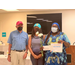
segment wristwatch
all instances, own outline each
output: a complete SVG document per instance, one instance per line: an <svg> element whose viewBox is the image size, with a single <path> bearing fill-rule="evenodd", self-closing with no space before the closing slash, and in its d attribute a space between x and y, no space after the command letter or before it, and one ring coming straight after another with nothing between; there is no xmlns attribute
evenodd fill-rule
<svg viewBox="0 0 75 75"><path fill-rule="evenodd" d="M10 55L9 53L8 55Z"/></svg>
<svg viewBox="0 0 75 75"><path fill-rule="evenodd" d="M27 53L28 55L28 52L24 52Z"/></svg>

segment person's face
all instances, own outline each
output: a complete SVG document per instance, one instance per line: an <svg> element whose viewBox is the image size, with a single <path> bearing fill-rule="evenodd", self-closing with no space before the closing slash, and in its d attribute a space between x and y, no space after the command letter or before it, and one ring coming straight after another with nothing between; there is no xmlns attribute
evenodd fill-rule
<svg viewBox="0 0 75 75"><path fill-rule="evenodd" d="M59 27L55 24L53 24L52 27L54 27L58 28Z"/></svg>
<svg viewBox="0 0 75 75"><path fill-rule="evenodd" d="M16 26L17 30L21 31L23 29L23 25L21 24L20 24Z"/></svg>
<svg viewBox="0 0 75 75"><path fill-rule="evenodd" d="M55 33L59 31L58 26L55 24L53 24L51 28L52 32Z"/></svg>
<svg viewBox="0 0 75 75"><path fill-rule="evenodd" d="M40 30L40 28L36 26L34 28L34 33L35 33Z"/></svg>
<svg viewBox="0 0 75 75"><path fill-rule="evenodd" d="M34 28L34 32L39 31L40 28L36 26Z"/></svg>

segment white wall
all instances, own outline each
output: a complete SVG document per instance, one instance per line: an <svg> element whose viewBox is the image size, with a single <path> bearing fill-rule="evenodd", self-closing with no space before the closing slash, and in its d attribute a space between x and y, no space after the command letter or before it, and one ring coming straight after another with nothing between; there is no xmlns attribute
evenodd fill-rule
<svg viewBox="0 0 75 75"><path fill-rule="evenodd" d="M67 35L71 42L72 45L75 40L75 33L74 35L75 29L75 20L74 22L75 18L75 10L62 10L60 11L49 11L39 12L35 12L21 13L8 13L0 14L0 39L1 41L2 39L3 43L4 41L7 46L7 42L10 32L16 29L15 26L17 21L19 20L23 21L24 25L24 26L23 30L27 32L27 16L26 18L27 14L40 14L47 13L45 14L50 13L62 13L62 31L67 34ZM2 37L2 32L6 32L7 36L8 37Z"/></svg>

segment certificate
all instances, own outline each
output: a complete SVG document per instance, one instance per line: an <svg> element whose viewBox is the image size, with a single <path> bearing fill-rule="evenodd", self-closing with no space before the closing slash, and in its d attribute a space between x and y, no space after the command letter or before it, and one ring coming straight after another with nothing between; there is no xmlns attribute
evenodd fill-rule
<svg viewBox="0 0 75 75"><path fill-rule="evenodd" d="M51 43L51 45L43 46L44 47L43 51L45 51L49 50L55 52L62 52L63 46L62 44L58 43Z"/></svg>
<svg viewBox="0 0 75 75"><path fill-rule="evenodd" d="M63 44L59 43L53 43L51 44L52 48L51 51L56 52L62 52L63 48Z"/></svg>
<svg viewBox="0 0 75 75"><path fill-rule="evenodd" d="M48 46L42 46L44 47L43 50L43 51L47 51L52 49L52 46L50 45L46 45Z"/></svg>

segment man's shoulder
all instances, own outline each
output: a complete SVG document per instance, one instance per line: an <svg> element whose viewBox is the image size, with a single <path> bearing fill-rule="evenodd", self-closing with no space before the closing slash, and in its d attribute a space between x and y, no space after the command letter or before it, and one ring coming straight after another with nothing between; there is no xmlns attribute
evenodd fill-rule
<svg viewBox="0 0 75 75"><path fill-rule="evenodd" d="M9 34L12 34L18 31L16 30L13 31Z"/></svg>
<svg viewBox="0 0 75 75"><path fill-rule="evenodd" d="M27 35L29 34L24 31L22 32L26 35Z"/></svg>

